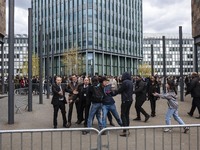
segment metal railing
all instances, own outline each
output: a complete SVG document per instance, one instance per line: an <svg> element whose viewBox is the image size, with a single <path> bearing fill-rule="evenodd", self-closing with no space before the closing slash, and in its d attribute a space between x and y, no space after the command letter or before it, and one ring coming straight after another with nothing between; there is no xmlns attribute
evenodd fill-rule
<svg viewBox="0 0 200 150"><path fill-rule="evenodd" d="M94 128L77 128L49 129L42 129L20 130L0 130L0 150L21 150L25 149L32 150L36 149L39 150L57 150L61 149L78 150L102 150L106 149L111 150L133 150L131 149L140 150L199 150L200 146L199 147L200 139L199 137L200 133L200 124L195 124L191 125L173 125L169 126L165 125L153 126L140 126L122 127L118 127L106 128L100 131ZM123 137L120 136L120 134L123 129L129 130L130 135ZM163 133L163 128L171 128L172 132ZM190 127L188 133L183 133L183 127ZM83 136L82 131L88 131L88 134L84 135Z"/></svg>
<svg viewBox="0 0 200 150"><path fill-rule="evenodd" d="M98 130L94 128L74 128L66 129L68 128L64 128L62 129L33 129L27 130L0 130L0 150L53 150L59 150L68 149L72 150L97 149L96 144L98 132ZM88 136L82 135L82 131L87 131L89 132Z"/></svg>

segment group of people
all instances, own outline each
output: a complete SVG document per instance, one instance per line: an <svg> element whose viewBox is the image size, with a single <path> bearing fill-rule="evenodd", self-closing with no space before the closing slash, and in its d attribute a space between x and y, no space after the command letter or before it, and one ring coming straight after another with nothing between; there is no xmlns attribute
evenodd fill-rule
<svg viewBox="0 0 200 150"><path fill-rule="evenodd" d="M156 76L151 76L147 82L139 74L133 79L129 73L125 72L122 76L120 86L116 88L112 83L115 83L115 81L111 83L107 77L103 76L95 76L91 78L85 77L80 84L76 75L72 75L69 84L62 84L62 77L55 77L55 84L52 85L52 93L53 95L52 102L54 110L53 122L54 128L57 128L57 118L59 109L61 110L63 121L63 127L71 128L72 122L72 115L74 104L76 108L77 120L76 124L81 124L84 120L84 126L90 128L91 128L95 115L98 121L98 126L99 130L106 128L107 124L107 117L111 125L114 126L112 119L113 115L116 120L119 126L126 127L130 125L130 120L129 116L131 107L133 102L133 94L135 94L135 105L136 113L137 117L133 120L137 121L141 121L141 114L144 115L144 122L148 121L150 117L156 117L156 101L160 98L167 100L168 108L165 118L166 124L169 125L171 124L171 119L172 115L179 124L184 125L184 121L179 117L178 112L177 89L176 84L173 79L168 79L166 86L167 92L162 94L161 95L160 88L161 85ZM192 73L191 80L187 84L187 88L186 95L190 93L193 98L192 107L190 112L187 113L192 117L196 107L200 113L200 97L199 93L200 87L200 79L197 73ZM121 110L119 115L116 107L114 98L112 98L118 94L121 94ZM151 114L147 113L142 106L146 100L150 101ZM120 136L127 136L131 133L127 130L123 130ZM65 104L69 103L68 116L66 116L66 109ZM184 128L184 134L190 129L187 127ZM171 128L167 128L163 131L170 132ZM66 98L65 94L67 91L68 97ZM87 134L87 131L83 131L83 134ZM200 116L196 118L200 120Z"/></svg>

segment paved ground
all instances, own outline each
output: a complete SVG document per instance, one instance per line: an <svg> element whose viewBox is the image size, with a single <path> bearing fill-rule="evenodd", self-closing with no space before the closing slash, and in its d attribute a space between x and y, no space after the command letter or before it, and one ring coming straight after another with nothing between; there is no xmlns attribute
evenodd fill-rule
<svg viewBox="0 0 200 150"><path fill-rule="evenodd" d="M39 104L39 97L34 95L33 96L33 111L31 112L26 111L22 109L22 113L15 113L15 117L14 118L15 122L13 125L9 125L8 122L8 99L7 97L0 99L0 129L28 129L51 128L53 127L52 123L53 117L53 109L51 104L51 96L50 99L46 99L46 97L44 94L43 103L44 104ZM130 116L131 120L131 124L132 126L155 125L165 125L165 123L164 116L167 109L167 105L165 100L158 100L157 103L157 108L156 117L152 118L151 117L147 123L141 122L132 121L132 119L136 117L136 111L135 113L134 102L131 108L131 112ZM190 109L191 105L191 97L187 95L184 102L179 102L179 114L186 124L193 124L200 123L200 120L188 116L187 113ZM72 127L83 127L80 125L75 125L76 119L75 109L74 108L73 114L72 125L73 123ZM120 112L120 96L116 96L115 99L119 114ZM145 110L150 113L150 102L146 101L144 105ZM61 113L59 113L58 123L58 127L63 125L62 124ZM198 116L198 113L196 109L194 116ZM172 124L176 124L176 122L172 121ZM67 109L68 111L68 105L66 105ZM116 125L116 121L114 120L114 121Z"/></svg>
<svg viewBox="0 0 200 150"><path fill-rule="evenodd" d="M39 104L39 98L36 94L33 97L33 112L29 112L22 109L22 113L15 114L15 122L13 125L9 125L8 122L8 99L7 97L0 99L0 130L4 130L25 129L52 129L53 125L52 123L53 117L53 108L51 104L51 97L50 99L46 99L46 95L44 95L43 104ZM132 119L136 117L136 111L135 113L134 102L131 108L130 119L132 120L130 122L131 126L138 126L159 125L165 125L165 121L164 117L167 109L167 103L166 101L161 99L157 101L157 106L156 117L152 118L150 118L148 122L144 123L143 121L137 122L138 121L133 121ZM191 96L186 96L184 102L179 102L179 114L186 124L199 124L200 120L194 118L195 116L199 116L198 115L197 109L195 112L194 117L191 117L187 115L187 113L190 109L191 105ZM79 127L83 127L83 125L76 125L75 123L76 119L75 108L73 112L72 127L76 128ZM116 96L115 98L118 111L120 114L120 96ZM149 101L146 101L144 105L145 110L150 113L150 105ZM58 128L62 128L62 122L61 113L59 113L58 124ZM112 139L110 139L110 143L116 145L117 141ZM133 139L136 131L131 131L131 135ZM156 138L162 138L162 132L158 132L161 134ZM96 128L97 123L96 119L95 118L94 125ZM172 124L177 124L173 119L172 120ZM138 134L142 136L145 135L143 134L145 133ZM117 125L116 121L114 119L114 123ZM125 141L119 141L125 143L127 142ZM144 118L142 115L142 120L144 120ZM76 145L76 143L72 142L72 143ZM194 148L196 149L196 143ZM68 107L66 104L67 109L68 111ZM168 138L171 139L171 136ZM76 136L79 137L80 135ZM124 147L121 148L124 149Z"/></svg>

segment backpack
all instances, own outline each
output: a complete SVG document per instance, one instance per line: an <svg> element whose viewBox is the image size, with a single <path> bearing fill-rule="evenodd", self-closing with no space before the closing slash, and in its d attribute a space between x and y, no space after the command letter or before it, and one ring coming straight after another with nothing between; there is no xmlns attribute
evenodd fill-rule
<svg viewBox="0 0 200 150"><path fill-rule="evenodd" d="M100 86L100 84L99 84L95 86L93 86L93 90L92 94L93 92L92 97L93 97L95 102L102 102L103 100L104 94Z"/></svg>

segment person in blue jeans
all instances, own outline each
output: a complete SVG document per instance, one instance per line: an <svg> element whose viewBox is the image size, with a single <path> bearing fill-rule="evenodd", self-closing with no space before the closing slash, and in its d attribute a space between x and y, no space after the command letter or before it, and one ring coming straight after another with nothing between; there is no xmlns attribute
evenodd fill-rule
<svg viewBox="0 0 200 150"><path fill-rule="evenodd" d="M87 123L87 127L90 128L92 127L92 125L95 114L98 121L98 127L100 131L103 128L102 123L102 119L101 115L102 109L102 102L97 100L93 95L94 89L93 91L94 86L98 86L99 85L99 81L97 76L96 76L92 78L92 85L89 87L88 92L88 96L91 102L91 106L90 109ZM88 131L83 131L82 134L84 135L88 133ZM103 89L99 92L102 92L103 94Z"/></svg>
<svg viewBox="0 0 200 150"><path fill-rule="evenodd" d="M163 94L155 93L153 93L153 95L167 100L168 102L168 109L166 114L165 119L167 125L171 125L171 117L173 116L176 121L181 125L184 125L185 124L183 120L179 117L178 112L178 107L177 96L177 92L175 86L174 81L170 80L168 80L166 86L166 88L168 92ZM164 128L164 132L171 132L171 129L170 128L166 128L165 130ZM186 132L190 129L187 127L184 128L184 133L188 133Z"/></svg>
<svg viewBox="0 0 200 150"><path fill-rule="evenodd" d="M103 102L102 111L103 113L102 118L102 122L103 128L106 128L107 122L106 124L107 120L107 115L109 111L110 111L116 120L119 125L122 126L122 122L117 111L117 109L115 103L115 102L112 96L116 96L115 95L113 91L111 91L111 85L108 85L108 81L109 81L106 77L102 77L99 79L100 85L103 89L104 93Z"/></svg>

